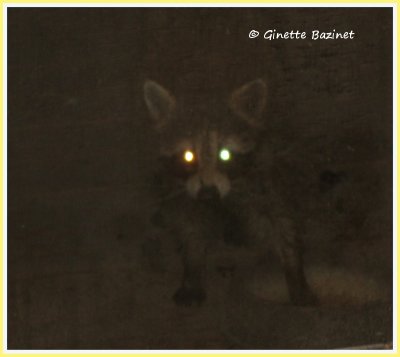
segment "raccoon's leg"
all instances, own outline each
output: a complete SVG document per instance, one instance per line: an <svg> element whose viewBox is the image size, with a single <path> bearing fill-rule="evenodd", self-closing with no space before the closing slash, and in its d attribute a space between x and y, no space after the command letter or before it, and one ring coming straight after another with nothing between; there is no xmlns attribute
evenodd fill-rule
<svg viewBox="0 0 400 357"><path fill-rule="evenodd" d="M291 301L295 305L312 305L318 302L315 296L312 292L307 282L304 271L303 262L301 241L298 238L292 221L286 218L279 218L276 223L276 235L274 242L284 270L286 280Z"/></svg>
<svg viewBox="0 0 400 357"><path fill-rule="evenodd" d="M181 253L183 264L183 276L181 285L175 293L173 297L176 304L186 306L194 304L200 305L206 298L206 292L204 286L206 258L206 242L200 239L194 239L192 240L188 239L183 244Z"/></svg>

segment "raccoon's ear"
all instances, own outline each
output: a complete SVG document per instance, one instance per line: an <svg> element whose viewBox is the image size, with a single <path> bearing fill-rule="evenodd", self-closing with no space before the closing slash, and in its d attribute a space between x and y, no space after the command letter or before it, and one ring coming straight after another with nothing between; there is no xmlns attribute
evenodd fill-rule
<svg viewBox="0 0 400 357"><path fill-rule="evenodd" d="M144 98L149 111L151 116L155 122L156 128L161 128L167 124L173 113L175 109L175 99L167 90L157 83L151 80L147 80L144 85Z"/></svg>
<svg viewBox="0 0 400 357"><path fill-rule="evenodd" d="M260 118L263 111L265 107L267 98L267 86L262 79L258 79L244 85L233 92L230 99L230 106L233 111L252 126L261 126Z"/></svg>

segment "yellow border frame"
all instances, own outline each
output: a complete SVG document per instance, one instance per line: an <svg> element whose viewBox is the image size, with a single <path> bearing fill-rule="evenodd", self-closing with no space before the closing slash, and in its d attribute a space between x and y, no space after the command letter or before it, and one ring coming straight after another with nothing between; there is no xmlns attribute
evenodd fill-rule
<svg viewBox="0 0 400 357"><path fill-rule="evenodd" d="M99 0L88 0L84 1L76 0L58 1L44 0L39 1L27 0L20 0L8 1L0 0L2 7L0 14L1 32L0 42L1 46L1 62L0 81L3 82L5 76L4 69L5 61L3 49L4 9L5 5L22 4L45 4L49 6L59 4L111 4L116 3L121 4L166 3L173 3L180 4L191 3L202 4L225 3L229 4L234 3L244 3L246 0L197 0L193 1L183 0L160 0L156 1L148 0L137 1L127 0L118 0L114 2ZM305 1L297 0L288 1L250 0L251 3L268 4L291 4L296 5L296 3L319 4L345 4L349 3L360 4L370 4L395 5L397 20L397 51L396 55L397 63L395 64L397 77L397 96L394 107L396 109L400 94L398 89L399 77L398 64L400 25L399 27L400 13L399 0L391 1L352 0L354 1L338 0L327 1L309 0ZM0 129L0 140L1 144L0 149L1 156L0 163L2 172L0 182L1 186L0 191L0 199L2 203L6 194L4 191L4 179L7 173L4 170L4 119L4 88L2 84L0 103L1 110ZM128 353L98 352L76 353L72 351L67 353L49 352L42 353L48 355L69 355L88 356L97 355L130 356L150 357L159 356L166 353L134 353L136 352ZM4 352L5 343L4 338L3 324L4 310L3 300L1 297L0 316L0 356L6 355L18 357L32 355L37 353ZM373 357L387 355L399 355L400 352L394 352L386 351L369 353L367 352L355 352L351 353L331 352L322 353L333 357L340 356L354 356L367 355ZM193 355L214 357L226 355L233 355L242 356L247 353L233 353L229 351L217 353L200 351L195 353L168 353L168 355L183 356L189 354ZM4 227L3 210L7 208L2 205L0 218L1 236L0 251L1 257L4 257L4 232ZM292 353L282 353L267 352L254 354L257 356L292 356L296 354ZM3 289L4 283L3 275L4 271L3 260L0 269L0 286L2 298L4 293ZM399 163L398 158L400 154L398 146L396 146L393 151L396 156L396 162L398 167ZM400 186L400 178L397 177L396 185L397 191ZM397 138L400 138L400 129L397 125ZM397 283L400 272L399 266L397 266ZM397 321L399 321L399 311L396 300L397 312ZM399 244L397 244L397 257L399 257ZM399 220L400 214L398 209L396 219ZM398 123L398 112L396 111L396 120ZM397 342L399 339L399 331L397 331ZM397 199L400 197L397 192Z"/></svg>

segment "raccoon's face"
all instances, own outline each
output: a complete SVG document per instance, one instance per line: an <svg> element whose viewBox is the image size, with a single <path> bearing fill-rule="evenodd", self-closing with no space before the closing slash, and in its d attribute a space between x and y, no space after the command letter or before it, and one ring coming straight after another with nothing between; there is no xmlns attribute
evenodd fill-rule
<svg viewBox="0 0 400 357"><path fill-rule="evenodd" d="M262 125L261 116L265 106L267 94L267 87L263 80L259 79L245 85L234 91L227 102L222 105L204 106L191 105L185 108L184 103L177 105L175 98L164 88L153 81L145 81L144 92L145 101L160 138L160 154L168 163L168 174L176 178L177 184L184 186L190 197L198 199L222 198L228 195L235 186L235 182L247 170L246 166L251 164L251 155L256 144L256 137Z"/></svg>

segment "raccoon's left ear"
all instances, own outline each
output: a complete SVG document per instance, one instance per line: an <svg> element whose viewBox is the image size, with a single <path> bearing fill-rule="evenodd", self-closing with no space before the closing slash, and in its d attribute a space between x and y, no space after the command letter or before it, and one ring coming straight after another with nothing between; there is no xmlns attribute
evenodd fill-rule
<svg viewBox="0 0 400 357"><path fill-rule="evenodd" d="M171 117L174 113L175 107L175 99L167 90L157 83L148 79L144 84L144 95L145 101L151 116L155 123L157 129L164 127L168 122Z"/></svg>
<svg viewBox="0 0 400 357"><path fill-rule="evenodd" d="M248 123L253 126L261 126L262 124L260 120L261 115L265 107L267 98L267 86L265 82L261 79L257 79L244 85L233 92L230 99L230 106L232 110L244 120Z"/></svg>

